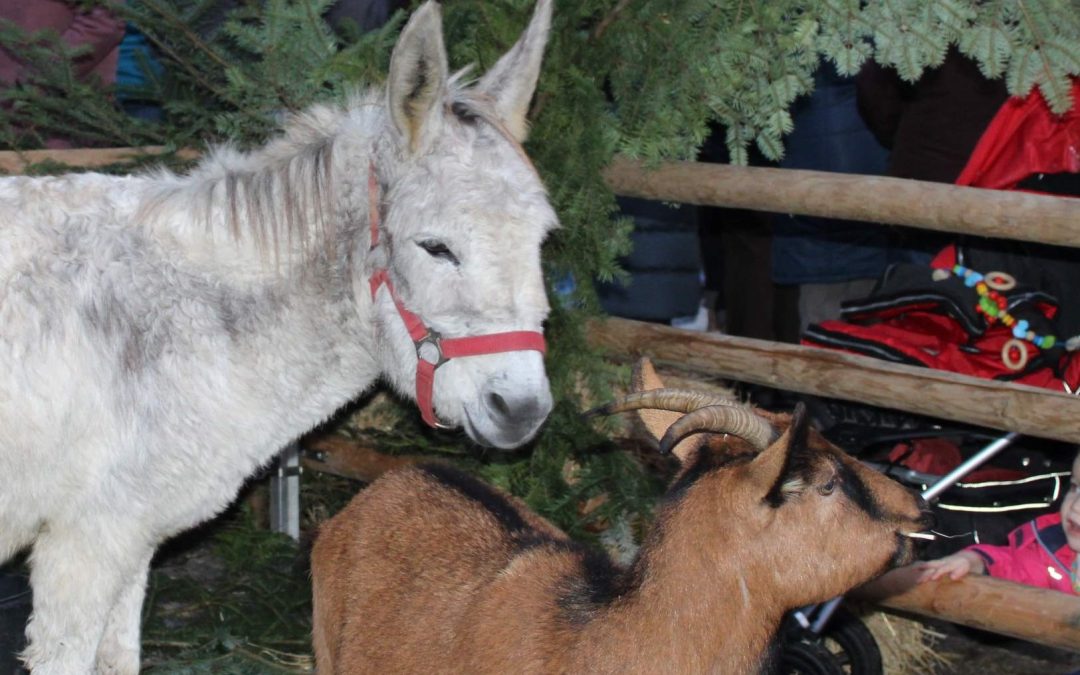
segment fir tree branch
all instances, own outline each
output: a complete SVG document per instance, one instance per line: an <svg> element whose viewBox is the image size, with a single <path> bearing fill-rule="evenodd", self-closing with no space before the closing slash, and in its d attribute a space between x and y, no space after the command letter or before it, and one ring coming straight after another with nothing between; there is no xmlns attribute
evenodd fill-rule
<svg viewBox="0 0 1080 675"><path fill-rule="evenodd" d="M591 41L600 41L610 26L622 13L629 5L632 0L619 0L615 6L599 21L591 36Z"/></svg>
<svg viewBox="0 0 1080 675"><path fill-rule="evenodd" d="M1041 89L1045 87L1048 91L1045 97L1055 111L1062 114L1063 110L1058 110L1056 103L1062 100L1070 100L1069 91L1058 89L1056 80L1043 46L1047 44L1046 38L1039 30L1036 22L1031 15L1027 0L1017 0L1017 5L1024 19L1026 25L1035 42L1035 50L1038 54L1043 75L1042 81L1035 84ZM1014 92L1020 95L1028 93Z"/></svg>
<svg viewBox="0 0 1080 675"><path fill-rule="evenodd" d="M185 70L191 78L209 92L240 108L240 102L234 98L227 90L213 83L209 80L185 58L180 55L171 45L153 35L148 35L148 39L177 65Z"/></svg>
<svg viewBox="0 0 1080 675"><path fill-rule="evenodd" d="M171 45L151 31L146 31L147 37L179 66L184 69L193 80L224 101L229 103L240 113L256 121L261 125L264 121L257 111L250 110L243 101L237 98L228 90L213 83L187 58L181 56ZM193 30L189 24L181 20L165 9L155 0L142 0L143 4L169 24L178 29L193 47L199 50L222 68L223 72L230 68L231 64L222 57Z"/></svg>
<svg viewBox="0 0 1080 675"><path fill-rule="evenodd" d="M172 25L172 27L178 29L191 45L200 50L224 70L233 65L224 59L193 30L190 25L162 8L155 0L142 0L146 6L157 11L158 15Z"/></svg>

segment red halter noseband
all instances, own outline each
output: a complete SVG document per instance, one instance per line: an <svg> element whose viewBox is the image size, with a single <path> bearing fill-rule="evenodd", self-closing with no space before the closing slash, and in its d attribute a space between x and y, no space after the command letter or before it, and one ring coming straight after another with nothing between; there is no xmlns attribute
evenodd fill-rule
<svg viewBox="0 0 1080 675"><path fill-rule="evenodd" d="M420 317L406 308L394 288L387 269L379 268L373 271L369 281L373 302L380 287L385 285L414 344L418 360L416 374L416 399L423 419L429 426L444 428L438 421L433 408L433 393L435 370L452 358L525 350L533 350L546 353L546 344L542 333L535 331L513 331L468 337L448 338L426 326ZM377 246L379 225L378 186L373 161L369 166L369 216L371 236L371 250Z"/></svg>

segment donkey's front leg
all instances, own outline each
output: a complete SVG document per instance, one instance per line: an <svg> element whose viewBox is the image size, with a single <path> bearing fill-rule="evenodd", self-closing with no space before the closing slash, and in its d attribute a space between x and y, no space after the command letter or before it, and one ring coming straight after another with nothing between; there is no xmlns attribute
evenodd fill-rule
<svg viewBox="0 0 1080 675"><path fill-rule="evenodd" d="M33 596L33 612L26 631L29 644L22 656L33 675L84 675L93 672L95 657L109 613L124 587L124 582L142 556L133 558L126 547L118 545L116 523L111 530L81 522L76 529L63 523L51 522L46 524L34 545L30 561Z"/></svg>
<svg viewBox="0 0 1080 675"><path fill-rule="evenodd" d="M116 602L110 610L102 639L97 651L96 664L96 674L101 675L136 675L140 669L140 643L141 613L152 555L152 551L147 551L133 574L129 577Z"/></svg>

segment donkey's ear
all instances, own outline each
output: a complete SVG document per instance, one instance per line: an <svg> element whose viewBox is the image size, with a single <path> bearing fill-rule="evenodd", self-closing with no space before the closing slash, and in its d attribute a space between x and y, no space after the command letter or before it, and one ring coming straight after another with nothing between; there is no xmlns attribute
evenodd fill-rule
<svg viewBox="0 0 1080 675"><path fill-rule="evenodd" d="M493 99L497 114L508 130L521 143L527 137L527 110L538 80L543 54L550 28L553 0L538 0L530 24L513 48L501 57L496 63L479 81L478 89Z"/></svg>
<svg viewBox="0 0 1080 675"><path fill-rule="evenodd" d="M388 82L389 109L394 125L403 137L409 150L414 153L420 151L438 133L442 118L441 106L447 89L448 61L443 41L440 5L430 0L414 12L401 34L392 54Z"/></svg>
<svg viewBox="0 0 1080 675"><path fill-rule="evenodd" d="M782 505L788 498L802 493L809 486L810 476L809 419L805 404L799 402L792 415L790 425L780 439L760 454L754 461L755 474L760 477L762 483L770 486L764 496L764 501L774 508Z"/></svg>

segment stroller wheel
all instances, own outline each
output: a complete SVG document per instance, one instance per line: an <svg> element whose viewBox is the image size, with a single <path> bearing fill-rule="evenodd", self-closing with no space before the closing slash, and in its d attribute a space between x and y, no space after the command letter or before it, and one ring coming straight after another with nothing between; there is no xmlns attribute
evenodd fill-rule
<svg viewBox="0 0 1080 675"><path fill-rule="evenodd" d="M874 636L862 621L851 613L842 609L834 614L820 639L824 647L836 657L840 664L843 672L852 675L881 675L883 671L882 657Z"/></svg>
<svg viewBox="0 0 1080 675"><path fill-rule="evenodd" d="M881 654L874 636L860 619L845 609L839 608L830 618L821 634L815 634L791 622L785 635L781 658L783 673L839 673L845 675L882 675L883 669ZM811 658L821 661L826 658L835 670L795 670L795 661L788 665L788 654L801 663Z"/></svg>
<svg viewBox="0 0 1080 675"><path fill-rule="evenodd" d="M846 672L841 666L835 655L823 646L814 642L791 642L783 644L778 675L842 675Z"/></svg>

